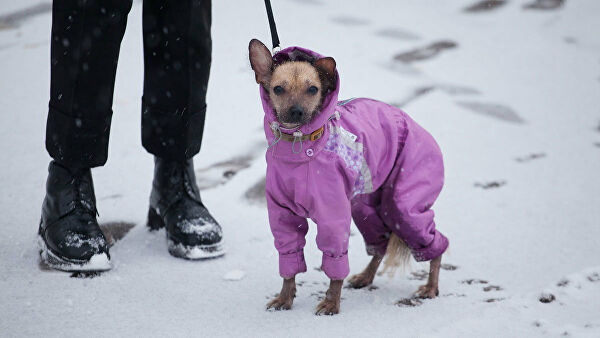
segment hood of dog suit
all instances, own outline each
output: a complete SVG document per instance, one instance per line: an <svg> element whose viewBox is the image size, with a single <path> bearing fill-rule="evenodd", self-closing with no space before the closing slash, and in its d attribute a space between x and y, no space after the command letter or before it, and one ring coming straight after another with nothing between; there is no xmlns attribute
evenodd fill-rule
<svg viewBox="0 0 600 338"><path fill-rule="evenodd" d="M329 131L326 125L331 116L335 113L338 97L340 82L340 78L336 68L336 87L326 95L319 112L306 124L293 130L283 130L284 133L291 134L295 131L299 130L304 135L308 135L322 127L325 127L323 134L319 139L314 141L306 140L307 141L293 143L283 140L279 141L269 149L273 156L279 158L285 158L294 161L302 161L307 160L312 156L322 150L326 143L328 137ZM260 85L260 93L263 109L265 114L264 119L264 132L270 146L275 141L275 137L270 126L277 121L276 113L272 107L268 92ZM273 56L274 60L303 61L302 54L307 54L316 59L325 57L320 54L305 48L295 46L286 48L277 53ZM307 155L308 149L311 156Z"/></svg>

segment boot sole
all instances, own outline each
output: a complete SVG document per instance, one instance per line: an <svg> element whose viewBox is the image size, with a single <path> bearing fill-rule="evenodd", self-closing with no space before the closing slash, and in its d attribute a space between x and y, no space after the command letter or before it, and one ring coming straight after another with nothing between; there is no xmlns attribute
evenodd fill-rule
<svg viewBox="0 0 600 338"><path fill-rule="evenodd" d="M171 255L175 257L182 258L190 260L199 260L210 259L219 257L223 256L226 252L222 243L219 243L211 245L187 246L180 243L177 243L167 237L168 250Z"/></svg>
<svg viewBox="0 0 600 338"><path fill-rule="evenodd" d="M112 268L110 259L106 253L93 255L89 260L77 260L64 258L54 253L49 249L40 235L38 235L38 244L40 251L40 257L43 262L51 268L62 271L69 272L98 272L107 271Z"/></svg>

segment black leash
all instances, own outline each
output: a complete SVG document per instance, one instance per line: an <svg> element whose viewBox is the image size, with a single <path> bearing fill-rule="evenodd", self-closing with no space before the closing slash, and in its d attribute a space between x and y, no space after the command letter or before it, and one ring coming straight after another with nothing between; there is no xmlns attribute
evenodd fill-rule
<svg viewBox="0 0 600 338"><path fill-rule="evenodd" d="M280 48L280 43L278 35L274 18L271 6L270 0L265 0L265 4L268 18L272 40L273 52L276 48Z"/></svg>

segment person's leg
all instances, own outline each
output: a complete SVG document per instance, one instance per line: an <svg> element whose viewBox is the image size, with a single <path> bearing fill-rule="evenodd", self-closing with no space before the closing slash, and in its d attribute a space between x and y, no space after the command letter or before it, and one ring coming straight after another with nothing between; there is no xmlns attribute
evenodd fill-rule
<svg viewBox="0 0 600 338"><path fill-rule="evenodd" d="M132 4L132 0L54 0L52 12L51 62L51 92L46 133L46 147L51 157L65 166L80 168L88 168L104 165L107 159L109 131L112 114L113 91L120 45L126 26L127 16Z"/></svg>
<svg viewBox="0 0 600 338"><path fill-rule="evenodd" d="M151 229L166 227L169 251L173 256L191 259L199 259L219 256L225 254L221 245L222 229L202 203L195 179L192 157L198 153L201 145L206 108L205 101L211 61L211 0L144 0L143 10L144 54L145 69L144 76L144 90L142 102L142 143L146 150L155 156L155 170L148 217L148 224Z"/></svg>
<svg viewBox="0 0 600 338"><path fill-rule="evenodd" d="M110 268L108 246L96 220L96 204L90 168L103 165L107 158L109 130L112 112L112 100L117 61L120 45L125 29L127 16L132 4L131 0L54 0L52 12L51 60L51 94L46 133L46 147L53 160L50 165L39 231L42 259L51 267L67 271L102 270Z"/></svg>
<svg viewBox="0 0 600 338"><path fill-rule="evenodd" d="M144 45L144 87L142 103L142 144L148 151L158 157L165 159L183 161L191 158L199 152L203 133L206 108L206 95L211 62L212 43L211 36L211 0L144 0L143 19Z"/></svg>

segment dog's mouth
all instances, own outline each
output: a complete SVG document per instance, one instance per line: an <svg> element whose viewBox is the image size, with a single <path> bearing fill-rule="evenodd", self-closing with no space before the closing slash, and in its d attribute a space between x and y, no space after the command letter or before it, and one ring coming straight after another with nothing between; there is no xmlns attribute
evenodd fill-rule
<svg viewBox="0 0 600 338"><path fill-rule="evenodd" d="M299 118L297 117L293 117L288 113L278 113L277 118L281 126L286 129L296 129L300 127L309 122L310 118L309 120L307 117L303 117Z"/></svg>
<svg viewBox="0 0 600 338"><path fill-rule="evenodd" d="M299 123L291 123L281 122L281 126L286 129L295 129L301 126L303 124Z"/></svg>
<svg viewBox="0 0 600 338"><path fill-rule="evenodd" d="M276 116L278 121L283 128L288 129L297 129L309 123L318 113L318 111L307 113L303 110L299 110L295 111L293 107L287 111L283 112L277 112Z"/></svg>

